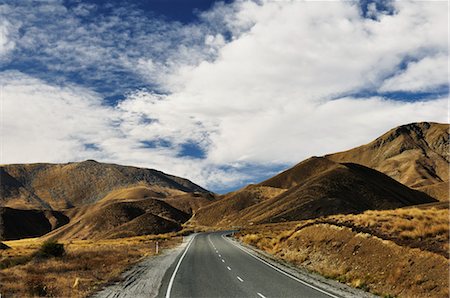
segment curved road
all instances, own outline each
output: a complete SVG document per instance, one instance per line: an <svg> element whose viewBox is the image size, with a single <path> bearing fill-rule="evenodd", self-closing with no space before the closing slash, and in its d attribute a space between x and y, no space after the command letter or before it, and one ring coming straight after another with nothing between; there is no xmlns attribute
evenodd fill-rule
<svg viewBox="0 0 450 298"><path fill-rule="evenodd" d="M167 271L162 282L158 297L253 297L266 298L275 297L338 297L334 295L300 280L269 264L250 253L239 245L225 237L228 232L217 232L213 233L202 233L195 236L174 263Z"/></svg>

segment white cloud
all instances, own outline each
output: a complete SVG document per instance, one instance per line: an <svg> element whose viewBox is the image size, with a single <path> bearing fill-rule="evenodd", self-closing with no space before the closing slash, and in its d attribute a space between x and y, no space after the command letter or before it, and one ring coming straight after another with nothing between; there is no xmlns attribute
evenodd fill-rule
<svg viewBox="0 0 450 298"><path fill-rule="evenodd" d="M17 72L3 72L0 76L2 83L1 103L2 107L2 140L1 163L28 162L33 162L49 160L54 161L63 161L83 159L89 155L84 148L84 143L99 143L104 139L111 137L110 132L104 129L110 126L114 118L114 110L101 105L101 97L86 89L74 86L61 87L49 85L39 80Z"/></svg>
<svg viewBox="0 0 450 298"><path fill-rule="evenodd" d="M368 142L394 126L417 121L447 122L447 98L437 98L414 102L396 101L374 96L366 99L348 95L380 90L422 91L440 85L447 77L448 69L434 70L447 54L447 4L443 2L394 2L396 14L378 13L375 20L362 18L357 4L350 2L284 2L264 1L259 4L247 1L238 1L233 4L217 4L214 9L201 15L204 25L183 27L179 24L157 23L168 28L158 31L143 31L134 38L125 37L118 42L107 26L121 23L121 18L103 20L89 28L81 26L76 34L66 39L59 36L47 36L45 31L33 28L19 40L22 47L34 48L37 41L29 35L34 32L47 43L55 45L48 57L67 58L70 62L62 67L76 71L90 63L98 63L106 74L120 67L130 69L168 93L163 95L144 90L132 91L116 108L102 105L101 96L85 88L68 85L62 87L16 73L4 74L3 100L4 128L3 162L60 161L88 158L155 168L191 179L207 187L221 188L265 176L273 165L295 163L312 155L320 155L350 148ZM178 155L184 143L196 142L208 154L204 160ZM149 148L142 142L163 139L171 145ZM130 14L135 18L128 18L127 26L138 26L142 16ZM77 28L77 18L68 18L67 28ZM75 14L87 15L92 7L82 7ZM170 48L170 37L180 41L178 47ZM402 73L401 64L412 59L419 62L409 64ZM138 47L153 46L150 55ZM85 144L94 144L99 150L84 149ZM118 51L109 52L109 46L116 43ZM226 40L224 31L231 31L232 37ZM160 36L175 29L176 35ZM72 37L78 37L83 41L71 42ZM49 68L59 67L49 61Z"/></svg>
<svg viewBox="0 0 450 298"><path fill-rule="evenodd" d="M141 94L125 101L122 105L128 109L136 109L159 122L151 125L161 138L175 136L179 143L198 136L208 138L205 147L208 151L208 160L213 164L244 163L293 163L311 155L323 154L348 148L368 141L396 125L422 120L447 121L446 104L445 98L414 103L400 102L379 98L360 99L356 98L340 98L339 94L351 94L367 88L377 89L382 84L385 77L397 72L404 59L414 57L425 57L446 51L446 32L438 29L439 34L428 28L441 28L447 23L443 11L444 3L415 2L410 5L398 4L396 15L379 15L378 20L366 19L361 17L357 6L347 2L299 2L279 3L269 2L264 5L250 5L245 13L255 23L250 31L222 47L216 60L202 63L195 67L184 68L170 78L168 82L173 93L156 102L151 102L152 95ZM424 83L429 78L419 78Z"/></svg>
<svg viewBox="0 0 450 298"><path fill-rule="evenodd" d="M3 17L7 12L7 7L1 6L0 4L0 62L2 62L8 58L10 52L15 48L15 44L14 37L16 34L16 28L7 20Z"/></svg>
<svg viewBox="0 0 450 298"><path fill-rule="evenodd" d="M430 91L448 84L448 57L442 54L434 57L426 57L419 61L410 63L404 71L393 77L385 81L380 88L380 91L386 92L399 91L416 92L425 91Z"/></svg>

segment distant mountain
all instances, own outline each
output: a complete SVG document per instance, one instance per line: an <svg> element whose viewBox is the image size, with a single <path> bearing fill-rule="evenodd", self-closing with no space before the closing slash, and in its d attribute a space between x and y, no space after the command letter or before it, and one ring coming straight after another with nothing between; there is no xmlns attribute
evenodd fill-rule
<svg viewBox="0 0 450 298"><path fill-rule="evenodd" d="M400 126L389 131L375 140L365 145L346 151L328 155L325 157L330 160L342 163L348 162L360 164L377 170L410 187L424 191L442 201L447 201L449 197L449 165L450 161L449 132L449 124L444 124L424 122L420 123L413 123Z"/></svg>
<svg viewBox="0 0 450 298"><path fill-rule="evenodd" d="M164 198L168 196L197 192L202 193L209 193L208 191L186 179L166 174L157 170L101 163L92 160L65 164L21 164L0 166L0 206L22 209L49 209L58 210L86 205L97 202L112 191L128 187L142 186L152 191L151 197Z"/></svg>
<svg viewBox="0 0 450 298"><path fill-rule="evenodd" d="M436 200L421 192L411 189L380 172L361 165L350 163L337 163L322 157L313 157L302 162L284 172L253 187L257 189L266 189L265 196L248 195L249 187L230 194L221 200L198 210L191 222L203 225L243 225L251 223L262 223L291 221L314 218L327 215L336 214L359 213L366 210L381 209L391 209L406 206L436 202Z"/></svg>

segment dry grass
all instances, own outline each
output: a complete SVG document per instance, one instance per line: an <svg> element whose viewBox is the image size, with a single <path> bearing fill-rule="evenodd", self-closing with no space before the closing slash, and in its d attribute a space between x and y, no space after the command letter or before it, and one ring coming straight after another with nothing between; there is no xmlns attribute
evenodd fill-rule
<svg viewBox="0 0 450 298"><path fill-rule="evenodd" d="M3 268L0 272L0 291L4 296L27 297L40 296L63 297L85 297L98 290L107 283L119 279L122 272L143 258L155 254L155 244L157 240L161 249L172 247L181 241L181 237L171 234L154 236L144 236L111 240L92 241L82 240L73 241L64 243L67 254L60 258L38 259L31 256L40 246L42 241L38 239L30 239L5 242L11 249L1 251L0 264Z"/></svg>
<svg viewBox="0 0 450 298"><path fill-rule="evenodd" d="M448 297L449 291L448 275L449 209L440 210L432 208L426 209L406 208L386 211L370 211L356 215L337 215L294 223L274 224L248 227L236 235L242 241L265 251L279 258L323 275L374 293L402 297Z"/></svg>
<svg viewBox="0 0 450 298"><path fill-rule="evenodd" d="M449 245L449 209L434 209L405 208L400 209L381 211L369 211L356 215L340 215L327 217L327 221L336 225L346 226L358 231L368 232L381 238L392 240L399 244L416 247L438 253L448 257Z"/></svg>

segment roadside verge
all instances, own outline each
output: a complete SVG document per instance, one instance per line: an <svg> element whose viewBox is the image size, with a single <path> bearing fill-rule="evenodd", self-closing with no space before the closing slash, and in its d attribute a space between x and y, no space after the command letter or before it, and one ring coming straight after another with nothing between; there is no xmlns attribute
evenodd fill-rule
<svg viewBox="0 0 450 298"><path fill-rule="evenodd" d="M95 293L92 297L99 298L144 297L156 297L163 278L167 270L173 263L189 242L194 235L190 235L183 238L183 242L179 246L172 249L165 250L162 254L156 256L152 256L144 260L131 268L122 275L122 281L106 287L99 292Z"/></svg>

